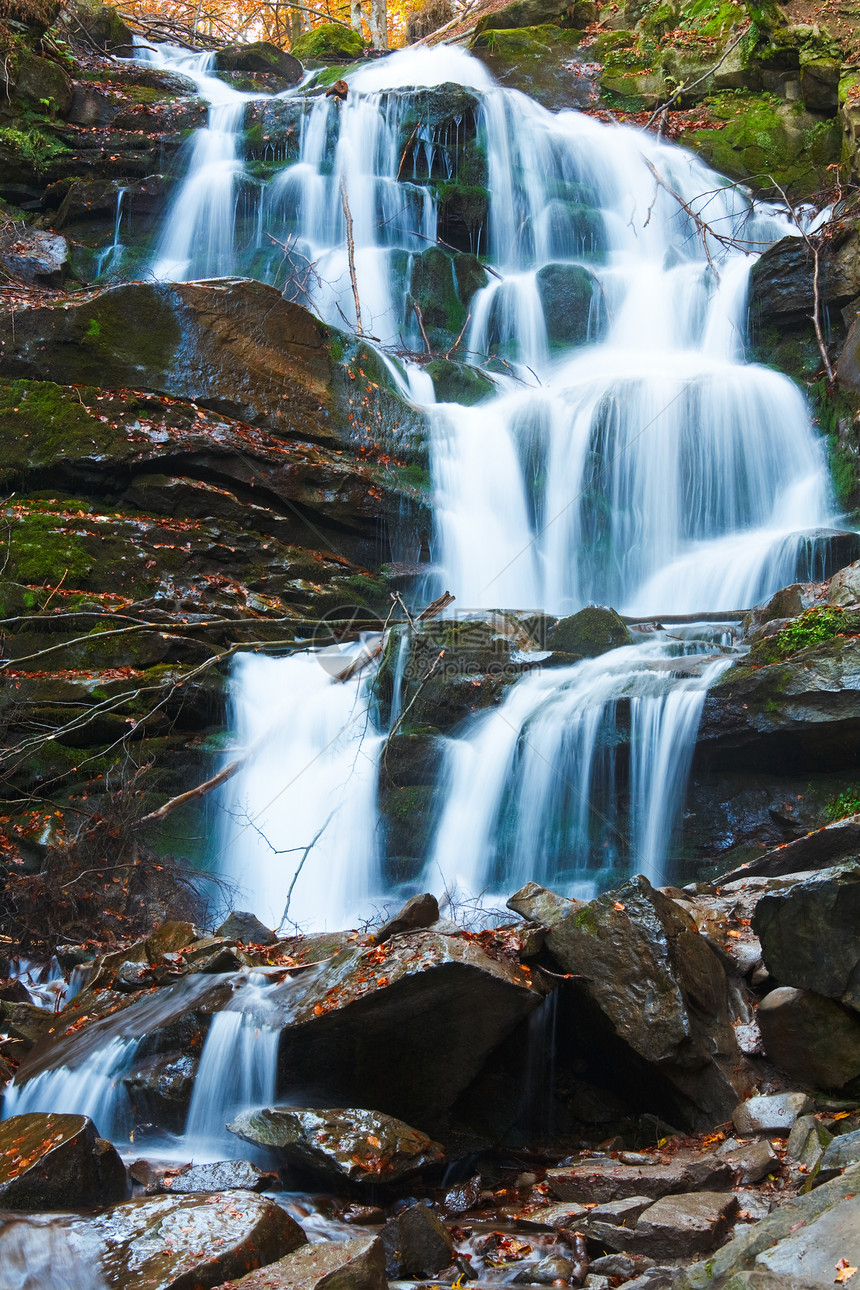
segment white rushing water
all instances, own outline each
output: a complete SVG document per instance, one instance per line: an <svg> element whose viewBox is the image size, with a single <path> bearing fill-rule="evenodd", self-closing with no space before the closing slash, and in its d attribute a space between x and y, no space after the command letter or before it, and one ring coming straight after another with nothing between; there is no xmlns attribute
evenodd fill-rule
<svg viewBox="0 0 860 1290"><path fill-rule="evenodd" d="M241 271L264 262L269 233L314 268L300 298L333 326L356 323L346 241L346 209L351 214L363 328L385 344L420 351L422 343L408 288L417 257L437 240L440 213L430 176L455 178L470 129L486 154L489 217L471 246L496 271L474 297L459 354L491 372L497 394L474 408L435 402L428 375L408 363L401 387L429 418L437 585L452 590L461 609L540 609L560 616L596 602L636 615L743 609L807 571L808 532L835 525L825 460L801 394L788 378L746 361L746 292L750 267L765 245L796 231L783 211L752 203L690 154L633 128L606 125L575 111L550 113L520 93L496 87L485 68L459 49L408 50L353 72L346 103L319 96L297 105L299 153L266 183L254 181L251 216L236 216L249 191L239 132L247 98L212 80L202 59L192 66L163 48L154 57L192 73L212 103L207 130L198 131L158 249L156 273L169 278ZM511 890L527 877L584 893L620 867L663 881L705 692L726 664L705 628L687 645L662 637L578 665L530 673L510 689L501 707L452 734L438 797L438 824L421 885ZM235 736L252 754L223 797L227 825L215 858L264 920L292 919L307 928L356 921L383 895L375 766L384 733L373 726L367 679L338 683L308 653L282 659L240 658L234 677ZM476 95L441 127L434 125L429 88ZM705 236L686 210L698 212L721 236ZM678 654L704 654L690 671Z"/></svg>

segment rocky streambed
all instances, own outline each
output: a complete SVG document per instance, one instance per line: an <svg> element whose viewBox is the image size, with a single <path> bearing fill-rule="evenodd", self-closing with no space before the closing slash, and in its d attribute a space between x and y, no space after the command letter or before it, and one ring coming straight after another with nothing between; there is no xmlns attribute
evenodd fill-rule
<svg viewBox="0 0 860 1290"><path fill-rule="evenodd" d="M475 932L440 918L435 899L421 895L376 930L278 939L248 915L234 915L212 936L177 922L82 966L83 988L55 1012L30 1002L21 976L6 982L1 1005L4 1060L17 1068L0 1125L0 1252L5 1286L53 1285L57 1267L72 1287L313 1286L335 1282L359 1288L398 1282L661 1287L829 1285L859 1262L857 1196L860 1173L859 820L853 817L769 853L710 884L657 889L641 876L585 904L530 884L510 898L511 921ZM271 1063L270 1099L243 1105L231 1068Z"/></svg>

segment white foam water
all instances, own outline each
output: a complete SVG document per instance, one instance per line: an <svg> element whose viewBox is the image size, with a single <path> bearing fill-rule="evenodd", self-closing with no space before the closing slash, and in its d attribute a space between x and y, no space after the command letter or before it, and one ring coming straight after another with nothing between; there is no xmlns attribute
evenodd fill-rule
<svg viewBox="0 0 860 1290"><path fill-rule="evenodd" d="M426 176L452 164L467 124L465 110L443 141L420 108L432 86L468 87L476 94L475 128L487 157L489 217L479 246L496 272L474 298L460 353L489 370L498 392L475 408L435 402L428 375L408 365L401 387L429 422L438 590L449 588L463 609L532 608L563 615L595 601L638 615L743 609L806 571L807 533L836 523L824 455L800 393L789 379L746 360L746 300L749 269L766 245L798 231L783 210L758 204L685 151L634 128L606 125L576 111L548 112L524 95L497 87L484 67L461 49L408 50L352 72L346 103L318 97L301 109L299 158L261 187L254 236L290 237L317 269L303 300L333 326L357 324L348 262L345 204L352 216L362 327L385 344L422 349L408 288L414 258L438 237L437 197ZM655 667L673 654L665 641L522 679L498 710L452 735L425 884L439 872L476 890L490 882L510 888L525 877L587 888L617 860L660 879L666 866L704 693L725 664L717 658L693 676ZM255 752L222 799L229 820L216 861L268 921L280 920L290 891L290 916L305 926L330 926L366 915L381 884L374 766L383 733L374 728L365 679L345 684L328 678L311 656L239 659L234 678L235 737ZM236 174L243 173L236 136L243 99L221 85L213 94L209 139L198 139L166 226L158 261L163 276L240 269L249 250L235 235ZM620 701L629 704L630 731L624 791L604 736ZM417 145L408 163L401 142L408 113ZM593 827L596 799L613 826ZM576 293L553 304L551 284ZM578 338L568 332L572 310L581 320ZM704 233L691 211L717 231Z"/></svg>

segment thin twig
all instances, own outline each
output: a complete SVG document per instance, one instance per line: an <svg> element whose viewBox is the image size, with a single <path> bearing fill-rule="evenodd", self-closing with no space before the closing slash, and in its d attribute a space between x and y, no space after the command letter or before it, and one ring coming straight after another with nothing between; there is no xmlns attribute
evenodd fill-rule
<svg viewBox="0 0 860 1290"><path fill-rule="evenodd" d="M360 304L355 265L355 252L353 230L353 220L349 204L345 178L341 176L340 186L342 207L345 219L349 270L353 295L356 318L356 329L359 334L363 333Z"/></svg>

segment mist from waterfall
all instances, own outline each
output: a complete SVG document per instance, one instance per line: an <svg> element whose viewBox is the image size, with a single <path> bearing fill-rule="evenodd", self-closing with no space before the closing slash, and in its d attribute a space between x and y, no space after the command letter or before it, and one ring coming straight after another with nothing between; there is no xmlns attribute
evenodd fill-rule
<svg viewBox="0 0 860 1290"><path fill-rule="evenodd" d="M459 49L437 48L401 52L351 73L347 101L290 94L299 126L298 155L266 182L252 180L242 160L241 123L247 98L222 85L212 91L203 61L191 70L212 100L208 129L197 134L157 252L156 272L165 278L252 271L278 281L272 238L314 269L297 298L335 327L356 324L346 238L346 211L352 217L362 324L385 347L420 352L423 343L408 289L416 257L437 241L439 211L430 175L455 174L466 130L474 128L486 156L490 215L472 247L494 271L474 297L459 356L483 368L496 392L475 407L435 402L428 374L389 354L387 366L428 419L435 528L431 588L452 590L460 610L501 608L568 614L589 603L609 604L632 617L742 610L809 572L810 533L835 525L825 458L800 392L788 378L746 360L746 300L749 269L765 246L798 231L783 210L756 204L685 151L631 127L607 125L576 111L548 112L522 94L496 86L484 67ZM588 892L622 868L664 880L705 692L728 663L706 626L680 642L665 633L593 660L531 672L509 689L502 705L450 734L438 799L437 826L418 885L439 890L441 881L505 892L531 877L571 892ZM225 825L213 860L268 922L294 920L307 928L355 922L384 898L376 791L377 757L386 733L376 727L368 676L345 683L331 677L312 651L287 658L239 658L233 678L234 742L251 753L221 800ZM428 107L428 88L471 89L478 104L441 138ZM572 295L579 334L570 333L573 306L552 305L559 284ZM719 232L708 235L690 211ZM254 209L239 221L239 200Z"/></svg>

